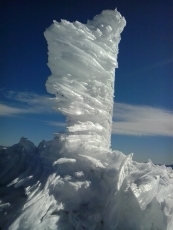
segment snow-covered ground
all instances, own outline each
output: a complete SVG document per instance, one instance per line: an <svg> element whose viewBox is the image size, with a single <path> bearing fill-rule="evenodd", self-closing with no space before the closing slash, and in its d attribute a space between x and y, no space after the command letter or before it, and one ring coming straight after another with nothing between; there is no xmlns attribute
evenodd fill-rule
<svg viewBox="0 0 173 230"><path fill-rule="evenodd" d="M138 163L132 160L133 154L127 156L120 152L110 150L110 144L115 74L114 70L117 66L118 44L120 40L120 35L125 25L125 19L116 11L106 10L85 25L78 22L71 23L63 20L59 23L55 21L51 27L46 30L45 35L48 42L49 58L48 64L53 74L47 80L46 86L49 93L55 94L55 109L62 112L67 118L67 133L56 133L54 139L50 141L42 141L38 147L24 137L18 144L0 150L0 228L13 230L17 229L40 230L47 229L56 230L80 230L84 229L95 230L173 230L173 171L170 167L155 165L150 161L146 163Z"/></svg>
<svg viewBox="0 0 173 230"><path fill-rule="evenodd" d="M132 161L132 155L126 156L122 153L117 151L98 152L97 156L89 156L81 154L69 153L61 152L61 143L58 137L51 141L42 141L37 148L32 142L22 137L19 143L0 152L0 195L1 199L0 210L0 225L2 229L84 229L131 229L135 230L144 229L172 229L173 207L173 171L170 167L154 165L151 161L144 163L139 163Z"/></svg>

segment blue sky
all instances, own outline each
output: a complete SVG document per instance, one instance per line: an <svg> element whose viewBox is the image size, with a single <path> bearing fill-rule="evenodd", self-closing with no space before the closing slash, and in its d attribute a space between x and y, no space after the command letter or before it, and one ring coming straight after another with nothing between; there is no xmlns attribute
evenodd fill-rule
<svg viewBox="0 0 173 230"><path fill-rule="evenodd" d="M117 149L127 154L134 153L134 160L141 161L146 161L149 159L156 163L173 163L173 44L173 0L155 0L151 1L147 0L143 1L137 0L113 0L100 1L88 0L55 0L49 1L33 0L29 1L23 0L14 0L12 1L1 1L0 13L2 16L2 21L0 26L1 34L0 44L1 48L0 57L1 62L0 75L0 145L11 145L19 142L20 137L25 136L36 144L44 139L49 140L53 138L53 134L65 129L64 123L65 118L52 109L52 103L46 91L45 84L47 78L50 74L50 70L47 66L47 45L43 33L47 27L49 27L54 19L58 21L65 19L71 21L77 20L83 23L105 9L112 9L117 8L120 13L126 18L127 24L122 34L122 38L120 43L118 61L120 68L116 69L115 92L115 100L112 135L112 148Z"/></svg>

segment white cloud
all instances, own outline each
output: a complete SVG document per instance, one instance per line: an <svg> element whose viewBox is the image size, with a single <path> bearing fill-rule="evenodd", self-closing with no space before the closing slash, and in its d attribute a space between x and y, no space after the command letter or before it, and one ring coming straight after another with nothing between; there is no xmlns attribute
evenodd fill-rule
<svg viewBox="0 0 173 230"><path fill-rule="evenodd" d="M7 101L6 98L7 99L14 102L14 101L16 102L12 104L14 105L12 106L8 104L7 106L7 102L0 103L0 115L3 116L9 116L26 113L53 113L56 111L53 109L54 101L46 95L39 95L35 93L29 92L21 92L9 91L5 93L4 92L3 96L5 99L5 101Z"/></svg>
<svg viewBox="0 0 173 230"><path fill-rule="evenodd" d="M126 75L126 76L131 75L138 74L149 71L153 69L154 69L167 65L172 64L173 60L173 58L168 58L170 59L163 60L159 62L155 63L151 65L149 65L135 71L131 72L127 74Z"/></svg>
<svg viewBox="0 0 173 230"><path fill-rule="evenodd" d="M173 137L173 112L168 110L153 107L145 106L132 105L121 103L114 103L114 110L113 121L112 134L130 135L143 136L158 136L156 135L165 136L169 136ZM0 116L12 116L20 114L28 114L35 113L40 114L57 113L53 108L55 104L54 100L50 99L47 95L39 95L35 93L27 92L18 92L10 91L3 95L7 99L11 100L16 101L18 106L14 107L8 105L4 103L0 105ZM65 127L65 123L49 121L46 121L47 124L54 126Z"/></svg>
<svg viewBox="0 0 173 230"><path fill-rule="evenodd" d="M0 116L10 116L18 114L31 113L33 112L32 109L22 109L13 107L3 104L0 103Z"/></svg>
<svg viewBox="0 0 173 230"><path fill-rule="evenodd" d="M156 135L165 136L173 136L173 112L163 109L146 106L137 106L120 103L115 103L114 107L114 111L112 133L115 134L127 135L146 136L158 136Z"/></svg>
<svg viewBox="0 0 173 230"><path fill-rule="evenodd" d="M31 92L22 92L8 91L5 95L6 98L11 99L12 99L21 103L23 103L28 104L28 105L37 107L46 110L47 106L52 110L53 100L51 99L54 99L47 96L49 95L41 95ZM45 107L46 105L46 109Z"/></svg>
<svg viewBox="0 0 173 230"><path fill-rule="evenodd" d="M66 127L66 123L62 122L59 122L47 121L48 124L52 126L65 127Z"/></svg>

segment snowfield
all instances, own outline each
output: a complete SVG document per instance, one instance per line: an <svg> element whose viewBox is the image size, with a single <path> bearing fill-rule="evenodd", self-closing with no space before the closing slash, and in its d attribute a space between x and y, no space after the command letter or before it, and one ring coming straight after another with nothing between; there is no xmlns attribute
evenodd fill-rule
<svg viewBox="0 0 173 230"><path fill-rule="evenodd" d="M106 10L84 25L77 21L73 23L63 20L59 23L55 21L44 33L46 39L48 43L49 57L48 64L52 74L45 83L48 92L55 95L55 109L63 113L67 119L67 128L65 133L57 133L52 141L42 141L37 147L23 136L18 144L5 148L0 148L0 228L12 230L49 230L141 230L173 230L173 171L171 167L155 165L150 161L146 163L138 163L132 160L133 154L127 156L118 151L111 151L110 146L115 74L115 70L118 66L117 64L118 44L120 40L120 35L126 23L124 19L117 10Z"/></svg>

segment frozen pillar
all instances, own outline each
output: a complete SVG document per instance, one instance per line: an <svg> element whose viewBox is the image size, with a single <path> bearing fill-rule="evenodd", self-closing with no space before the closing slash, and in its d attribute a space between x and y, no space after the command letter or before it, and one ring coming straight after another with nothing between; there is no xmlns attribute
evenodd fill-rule
<svg viewBox="0 0 173 230"><path fill-rule="evenodd" d="M62 112L67 117L67 133L60 138L65 141L66 148L73 149L81 148L84 149L88 148L92 149L97 148L109 149L111 136L112 119L114 88L115 70L118 66L117 62L118 46L120 39L120 35L126 23L124 19L117 10L105 10L99 15L95 16L93 20L87 22L87 24L83 24L77 21L73 23L63 20L59 23L55 21L44 33L46 39L48 43L48 65L51 71L52 75L48 77L46 84L47 91L57 97L55 98L56 104L55 109Z"/></svg>

